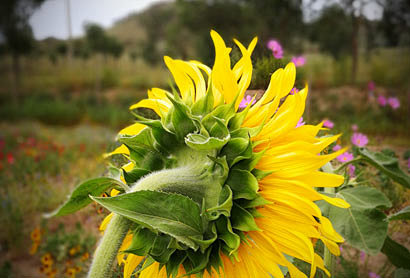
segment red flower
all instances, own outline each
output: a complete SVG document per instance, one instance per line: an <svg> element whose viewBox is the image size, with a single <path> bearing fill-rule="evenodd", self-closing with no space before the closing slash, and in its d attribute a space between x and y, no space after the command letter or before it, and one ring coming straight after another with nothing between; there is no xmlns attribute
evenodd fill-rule
<svg viewBox="0 0 410 278"><path fill-rule="evenodd" d="M14 164L15 160L15 159L12 153L8 153L7 156L7 160L9 164Z"/></svg>

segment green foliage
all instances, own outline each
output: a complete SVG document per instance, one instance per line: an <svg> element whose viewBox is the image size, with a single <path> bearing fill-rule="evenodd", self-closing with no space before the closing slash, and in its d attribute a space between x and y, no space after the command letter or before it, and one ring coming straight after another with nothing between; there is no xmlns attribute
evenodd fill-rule
<svg viewBox="0 0 410 278"><path fill-rule="evenodd" d="M284 66L284 63L279 59L274 58L273 55L269 55L271 56L265 56L260 59L257 60L254 66L254 70L253 72L251 86L255 89L261 89L265 90L267 89L270 82L270 78L273 73L274 72L279 68Z"/></svg>
<svg viewBox="0 0 410 278"><path fill-rule="evenodd" d="M98 196L107 191L113 188L124 190L125 186L119 181L111 178L105 177L101 177L86 181L77 186L75 190L72 193L69 199L64 205L59 208L54 212L47 215L47 217L61 216L73 213L86 206L93 201L88 196Z"/></svg>
<svg viewBox="0 0 410 278"><path fill-rule="evenodd" d="M115 38L106 34L104 29L100 26L96 24L90 24L85 25L85 30L87 41L91 49L92 50L98 53L101 53L105 55L110 55L117 58L122 54L123 48L122 44Z"/></svg>
<svg viewBox="0 0 410 278"><path fill-rule="evenodd" d="M377 254L381 249L387 234L388 223L384 214L377 208L387 208L391 206L390 201L386 198L384 194L374 188L361 186L352 188L340 190L336 196L345 200L352 206L346 209L330 206L328 211L329 217L336 231L342 235L350 245L363 251L369 254Z"/></svg>
<svg viewBox="0 0 410 278"><path fill-rule="evenodd" d="M389 221L396 220L409 220L410 218L410 206L408 206L403 209L399 211L394 214L389 216L388 219Z"/></svg>
<svg viewBox="0 0 410 278"><path fill-rule="evenodd" d="M370 164L378 169L387 175L392 179L405 187L410 188L410 177L401 170L398 163L398 159L394 157L389 156L382 153L375 153L368 150L364 148L359 149L359 154L363 157L364 161Z"/></svg>
<svg viewBox="0 0 410 278"><path fill-rule="evenodd" d="M388 236L387 236L384 242L383 246L381 250L388 258L390 262L398 268L401 268L410 269L410 264L409 266L410 258L410 252L407 248L393 240Z"/></svg>

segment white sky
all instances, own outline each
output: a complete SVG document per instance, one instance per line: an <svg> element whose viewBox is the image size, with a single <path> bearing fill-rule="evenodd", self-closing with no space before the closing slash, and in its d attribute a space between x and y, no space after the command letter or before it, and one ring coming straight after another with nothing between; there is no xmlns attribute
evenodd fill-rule
<svg viewBox="0 0 410 278"><path fill-rule="evenodd" d="M93 22L99 24L105 27L111 26L115 21L124 17L131 13L145 9L152 4L161 0L46 0L39 9L35 11L30 20L31 25L36 39L43 39L51 36L65 40L68 36L68 28L66 10L66 1L69 1L71 9L71 23L73 36L76 37L83 35L83 27L86 22ZM382 13L382 9L370 0L364 1L369 3L364 10L365 16L370 19L376 19L381 17ZM315 0L313 8L319 10L324 4L328 4L334 2L338 2L338 0ZM306 19L314 17L314 14L305 14ZM303 0L303 4L306 5L312 0Z"/></svg>
<svg viewBox="0 0 410 278"><path fill-rule="evenodd" d="M47 37L52 36L57 38L64 39L68 37L68 29L66 11L66 1L70 1L71 13L72 36L77 37L83 35L83 27L86 22L92 22L97 23L105 27L109 27L117 20L122 18L131 13L142 10L160 0L46 0L38 10L36 10L30 19L30 23L33 29L34 35L36 39L43 39Z"/></svg>

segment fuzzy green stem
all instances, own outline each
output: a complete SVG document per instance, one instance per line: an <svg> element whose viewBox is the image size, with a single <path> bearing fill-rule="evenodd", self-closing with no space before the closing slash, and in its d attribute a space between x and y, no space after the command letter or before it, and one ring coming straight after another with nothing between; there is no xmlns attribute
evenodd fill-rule
<svg viewBox="0 0 410 278"><path fill-rule="evenodd" d="M144 190L161 191L179 193L189 197L201 204L204 199L207 208L217 205L218 197L222 187L220 183L217 179L218 176L206 169L192 165L191 167L183 167L158 171L148 175L141 179L131 187L130 192L134 192ZM131 221L122 216L115 214L111 220L98 247L95 252L88 278L112 278L113 263L124 238L130 227Z"/></svg>
<svg viewBox="0 0 410 278"><path fill-rule="evenodd" d="M114 214L108 226L105 231L102 239L94 254L93 261L87 278L111 278L112 276L113 264L119 249L120 248L124 238L129 230L130 222L129 220L122 216Z"/></svg>

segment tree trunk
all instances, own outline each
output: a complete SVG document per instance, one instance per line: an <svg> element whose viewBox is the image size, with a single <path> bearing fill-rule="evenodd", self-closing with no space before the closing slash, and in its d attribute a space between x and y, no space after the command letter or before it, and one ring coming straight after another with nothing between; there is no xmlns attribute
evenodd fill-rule
<svg viewBox="0 0 410 278"><path fill-rule="evenodd" d="M12 53L12 63L13 83L13 88L11 92L12 96L12 99L14 103L18 103L20 95L21 83L21 72L20 59L20 55L16 53Z"/></svg>
<svg viewBox="0 0 410 278"><path fill-rule="evenodd" d="M352 36L352 61L351 78L351 82L354 83L356 82L357 73L358 69L358 36L360 20L359 17L354 15L354 12L352 12L352 21L353 25Z"/></svg>

